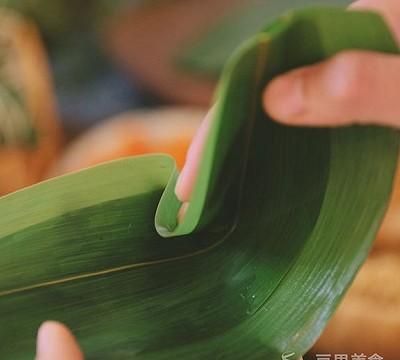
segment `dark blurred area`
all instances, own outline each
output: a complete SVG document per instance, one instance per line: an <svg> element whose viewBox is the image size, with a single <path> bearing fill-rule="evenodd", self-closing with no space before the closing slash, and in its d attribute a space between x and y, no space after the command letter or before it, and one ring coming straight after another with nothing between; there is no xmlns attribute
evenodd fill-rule
<svg viewBox="0 0 400 360"><path fill-rule="evenodd" d="M88 0L84 2L75 0L10 0L4 4L17 11L35 22L39 29L49 58L61 117L64 122L64 128L68 131L68 135L76 133L111 115L142 105L144 101L141 95L136 89L134 81L127 81L123 75L111 62L109 57L105 54L100 33L105 23L113 14L124 6L133 6L140 1L122 1Z"/></svg>

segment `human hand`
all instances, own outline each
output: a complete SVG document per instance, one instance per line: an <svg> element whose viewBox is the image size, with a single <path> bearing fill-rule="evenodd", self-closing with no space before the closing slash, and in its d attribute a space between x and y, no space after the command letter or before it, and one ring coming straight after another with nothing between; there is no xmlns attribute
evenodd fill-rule
<svg viewBox="0 0 400 360"><path fill-rule="evenodd" d="M311 126L337 126L353 124L372 124L387 125L400 128L399 86L400 82L400 56L391 55L365 51L349 51L338 54L332 58L318 64L291 71L276 78L271 82L265 91L263 98L264 109L275 119L288 125ZM400 2L396 0L360 0L353 3L351 8L360 9L364 8L379 11L385 18L400 42Z"/></svg>
<svg viewBox="0 0 400 360"><path fill-rule="evenodd" d="M35 360L83 360L84 358L76 340L70 331L62 324L51 321L43 323L38 332L37 341L37 352Z"/></svg>
<svg viewBox="0 0 400 360"><path fill-rule="evenodd" d="M276 120L289 125L307 126L335 126L348 125L353 123L368 124L372 123L391 126L400 128L400 108L398 104L400 100L400 56L363 51L348 51L339 54L330 59L312 66L297 69L282 75L273 80L265 90L263 97L263 104L266 111ZM197 174L200 158L210 121L211 115L209 114L195 137L189 150L186 162L177 183L175 191L178 198L183 204L177 220L181 221L188 207ZM380 12L386 19L398 40L400 41L400 0L358 0L351 5L351 9L370 9Z"/></svg>
<svg viewBox="0 0 400 360"><path fill-rule="evenodd" d="M354 123L367 124L373 123L392 126L400 128L399 83L400 85L400 56L390 55L364 51L347 51L318 64L289 72L274 79L265 90L263 100L265 110L275 119L288 125L331 126L340 126ZM83 360L84 357L73 335L64 325L54 322L46 322L40 328L38 334L36 360ZM212 116L209 112L188 153L187 161L176 186L176 194L184 204L178 217L182 218L189 202L196 176L201 153ZM400 2L396 0L360 0L353 3L351 8L365 8L382 12L400 42Z"/></svg>

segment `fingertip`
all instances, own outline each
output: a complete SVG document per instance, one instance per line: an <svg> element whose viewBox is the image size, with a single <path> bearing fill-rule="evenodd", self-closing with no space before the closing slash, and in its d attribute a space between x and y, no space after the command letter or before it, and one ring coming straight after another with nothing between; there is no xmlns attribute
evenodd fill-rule
<svg viewBox="0 0 400 360"><path fill-rule="evenodd" d="M302 73L298 71L279 76L271 81L264 91L263 96L263 107L269 116L276 121L288 124L295 123L297 117L305 112L305 103L303 79Z"/></svg>
<svg viewBox="0 0 400 360"><path fill-rule="evenodd" d="M76 340L68 328L64 325L55 321L46 321L39 327L37 338L37 349L36 360L51 360L55 359L62 360L83 360L83 356L76 341Z"/></svg>
<svg viewBox="0 0 400 360"><path fill-rule="evenodd" d="M53 341L54 339L58 340L60 338L64 338L65 334L66 334L67 330L64 325L55 321L45 321L39 328L37 336L37 349L38 353L42 353L46 352L49 346Z"/></svg>
<svg viewBox="0 0 400 360"><path fill-rule="evenodd" d="M196 159L194 160L189 160L183 169L177 180L175 187L175 193L177 197L181 202L185 203L190 201L198 171L198 161L200 161Z"/></svg>
<svg viewBox="0 0 400 360"><path fill-rule="evenodd" d="M182 204L180 209L178 213L178 222L181 223L183 221L188 209L190 203L186 202Z"/></svg>
<svg viewBox="0 0 400 360"><path fill-rule="evenodd" d="M347 51L338 54L322 62L291 71L274 79L267 88L264 93L263 101L265 109L272 119L288 125L321 127L332 126L338 126L352 123L359 113L365 97L366 87L362 85L368 82L370 67L366 58L370 59L370 54L351 51Z"/></svg>
<svg viewBox="0 0 400 360"><path fill-rule="evenodd" d="M177 180L175 187L175 194L179 200L179 201L184 202L188 201L190 196L190 187L187 180L187 175L185 171L185 168L183 168Z"/></svg>
<svg viewBox="0 0 400 360"><path fill-rule="evenodd" d="M175 188L175 193L178 199L182 202L189 202L193 191L200 164L202 153L204 149L206 140L211 124L213 112L213 109L208 113L192 141L187 154L185 164L177 181Z"/></svg>

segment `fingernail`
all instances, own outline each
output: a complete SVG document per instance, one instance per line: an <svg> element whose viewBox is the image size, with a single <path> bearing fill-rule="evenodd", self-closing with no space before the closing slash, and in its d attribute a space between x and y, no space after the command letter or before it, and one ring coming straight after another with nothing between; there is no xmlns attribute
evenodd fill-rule
<svg viewBox="0 0 400 360"><path fill-rule="evenodd" d="M45 356L45 355L48 351L49 346L51 346L50 341L51 343L51 339L49 339L49 334L48 327L52 325L48 322L44 322L40 327L38 331L37 338L37 347L36 351L37 351L36 359L39 359Z"/></svg>
<svg viewBox="0 0 400 360"><path fill-rule="evenodd" d="M74 337L68 328L66 328L63 324L53 321L46 321L39 329L37 337L37 347L36 360L83 360L83 355Z"/></svg>
<svg viewBox="0 0 400 360"><path fill-rule="evenodd" d="M293 76L289 77L285 77L279 78L271 82L264 95L264 102L267 111L275 120L281 121L290 120L291 118L304 112L305 108L304 93L303 81L301 76Z"/></svg>
<svg viewBox="0 0 400 360"><path fill-rule="evenodd" d="M182 202L186 201L187 200L186 197L188 197L188 194L186 194L186 169L184 166L179 175L175 186L175 193L178 199Z"/></svg>
<svg viewBox="0 0 400 360"><path fill-rule="evenodd" d="M213 109L211 109L205 118L196 134L188 151L185 164L179 177L176 185L175 192L178 198L182 202L187 202L190 200L195 184L199 167L206 140L210 127L213 115Z"/></svg>
<svg viewBox="0 0 400 360"><path fill-rule="evenodd" d="M178 218L178 223L181 223L183 220L186 214L190 203L187 202L182 204L180 210L179 210L177 218Z"/></svg>

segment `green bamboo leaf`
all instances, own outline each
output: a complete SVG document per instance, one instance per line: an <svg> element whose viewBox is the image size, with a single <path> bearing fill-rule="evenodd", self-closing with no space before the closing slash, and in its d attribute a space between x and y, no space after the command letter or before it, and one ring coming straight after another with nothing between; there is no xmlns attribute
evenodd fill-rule
<svg viewBox="0 0 400 360"><path fill-rule="evenodd" d="M273 76L296 67L314 63L350 47L397 53L397 47L382 19L373 13L346 12L339 9L312 9L287 14L245 44L227 65L219 89L215 116L202 159L199 176L187 215L181 225L175 222L180 204L173 193L177 175L173 160L163 155L145 156L117 161L43 183L0 199L0 340L0 358L30 359L34 351L34 335L39 324L46 319L60 319L73 329L89 359L280 359L283 352L303 355L320 334L366 257L387 206L397 161L398 135L392 130L375 127L353 127L338 129L285 128L267 118L261 107L261 91Z"/></svg>

